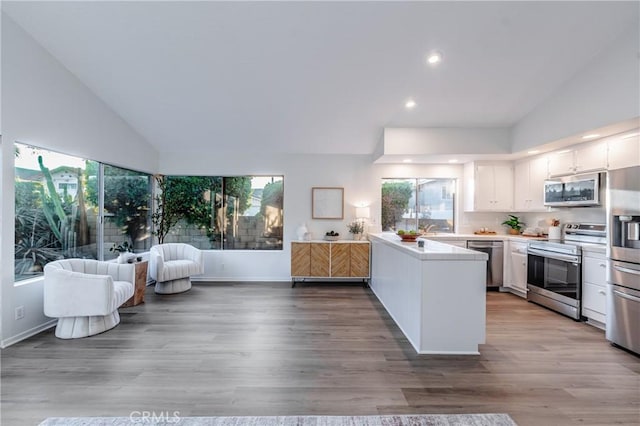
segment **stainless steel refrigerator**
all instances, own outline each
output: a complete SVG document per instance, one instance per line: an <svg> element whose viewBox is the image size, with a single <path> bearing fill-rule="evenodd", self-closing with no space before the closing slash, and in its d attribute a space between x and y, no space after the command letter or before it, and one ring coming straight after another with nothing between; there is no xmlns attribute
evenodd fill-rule
<svg viewBox="0 0 640 426"><path fill-rule="evenodd" d="M608 228L610 232L607 253L608 257L607 280L607 305L606 338L613 343L640 355L640 167L630 167L609 172L607 181L608 199Z"/></svg>

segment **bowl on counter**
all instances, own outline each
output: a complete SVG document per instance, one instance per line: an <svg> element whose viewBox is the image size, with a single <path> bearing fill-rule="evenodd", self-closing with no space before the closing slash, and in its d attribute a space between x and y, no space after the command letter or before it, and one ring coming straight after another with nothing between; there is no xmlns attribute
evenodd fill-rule
<svg viewBox="0 0 640 426"><path fill-rule="evenodd" d="M395 234L402 238L403 243L404 242L415 242L417 238L421 236L420 234L413 234L406 233L402 234Z"/></svg>

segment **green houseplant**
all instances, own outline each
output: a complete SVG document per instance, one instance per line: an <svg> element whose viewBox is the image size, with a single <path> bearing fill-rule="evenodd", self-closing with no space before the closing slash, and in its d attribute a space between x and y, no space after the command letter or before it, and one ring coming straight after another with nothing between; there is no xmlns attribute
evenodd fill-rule
<svg viewBox="0 0 640 426"><path fill-rule="evenodd" d="M509 232L511 234L520 234L521 230L525 225L525 223L521 222L517 216L513 215L509 215L509 219L506 220L501 224L510 227Z"/></svg>
<svg viewBox="0 0 640 426"><path fill-rule="evenodd" d="M362 237L363 232L364 234L364 222L358 221L357 220L349 223L347 226L349 233L353 234L353 236L355 240L360 240Z"/></svg>

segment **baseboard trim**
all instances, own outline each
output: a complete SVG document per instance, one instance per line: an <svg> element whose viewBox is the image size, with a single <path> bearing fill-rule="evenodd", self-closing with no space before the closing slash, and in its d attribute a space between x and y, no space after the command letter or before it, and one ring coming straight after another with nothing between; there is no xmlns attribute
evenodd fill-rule
<svg viewBox="0 0 640 426"><path fill-rule="evenodd" d="M262 277L200 277L191 277L192 282L287 282L291 282L291 277L284 278Z"/></svg>
<svg viewBox="0 0 640 426"><path fill-rule="evenodd" d="M50 328L55 327L57 323L57 319L52 319L38 326L32 328L7 339L3 339L0 343L0 348L4 349L9 346L19 342L33 336Z"/></svg>

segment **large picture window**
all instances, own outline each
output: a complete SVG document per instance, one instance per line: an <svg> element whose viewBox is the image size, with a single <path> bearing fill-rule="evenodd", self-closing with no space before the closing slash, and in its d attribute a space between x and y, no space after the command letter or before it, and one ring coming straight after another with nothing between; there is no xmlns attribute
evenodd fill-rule
<svg viewBox="0 0 640 426"><path fill-rule="evenodd" d="M155 202L161 207L154 216L156 233L160 242L184 242L202 249L242 250L282 250L283 224L283 196L284 192L282 176L243 176L223 177L201 176L166 176L158 178L159 192Z"/></svg>
<svg viewBox="0 0 640 426"><path fill-rule="evenodd" d="M184 242L203 249L236 250L283 250L283 176L174 176L158 177L159 194L153 197L153 180L151 175L22 144L15 143L15 282L41 275L46 264L54 260L66 258L84 258L108 260L118 257L114 247L126 245L136 252L149 251L154 233L160 242Z"/></svg>
<svg viewBox="0 0 640 426"><path fill-rule="evenodd" d="M150 245L150 227L149 214L151 198L150 175L138 172L105 165L98 162L58 153L22 144L15 143L15 282L43 274L43 267L50 261L67 258L111 259L118 254L109 250L115 244L127 243L136 252L147 251ZM102 193L104 209L100 211ZM101 168L104 178L100 180ZM102 214L105 220L99 220Z"/></svg>
<svg viewBox="0 0 640 426"><path fill-rule="evenodd" d="M420 230L426 232L454 232L455 202L455 179L409 178L411 179L383 179L381 191L381 222L383 231L414 230Z"/></svg>

